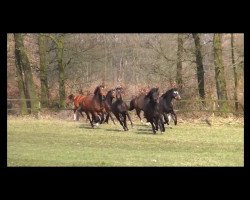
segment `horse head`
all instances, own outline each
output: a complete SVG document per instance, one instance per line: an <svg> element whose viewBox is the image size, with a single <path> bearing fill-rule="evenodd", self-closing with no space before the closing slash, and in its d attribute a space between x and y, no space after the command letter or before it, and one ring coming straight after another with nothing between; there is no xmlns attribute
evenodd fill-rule
<svg viewBox="0 0 250 200"><path fill-rule="evenodd" d="M159 88L152 88L145 97L146 98L150 98L151 101L155 103L159 103Z"/></svg>
<svg viewBox="0 0 250 200"><path fill-rule="evenodd" d="M169 90L162 95L162 97L166 99L171 99L169 100L173 99L180 100L181 98L177 88L173 88Z"/></svg>
<svg viewBox="0 0 250 200"><path fill-rule="evenodd" d="M116 94L116 99L122 99L123 88L120 86L119 86L115 88Z"/></svg>
<svg viewBox="0 0 250 200"><path fill-rule="evenodd" d="M101 85L97 87L96 88L94 91L94 95L97 96L95 95L102 96L100 97L106 96L105 90L105 86L103 85Z"/></svg>
<svg viewBox="0 0 250 200"><path fill-rule="evenodd" d="M67 98L66 102L65 102L66 104L66 108L68 108L70 104L74 101L74 97L76 97L72 94L70 94Z"/></svg>
<svg viewBox="0 0 250 200"><path fill-rule="evenodd" d="M181 98L177 88L173 88L172 90L172 94L173 98L178 99L176 100L181 100Z"/></svg>

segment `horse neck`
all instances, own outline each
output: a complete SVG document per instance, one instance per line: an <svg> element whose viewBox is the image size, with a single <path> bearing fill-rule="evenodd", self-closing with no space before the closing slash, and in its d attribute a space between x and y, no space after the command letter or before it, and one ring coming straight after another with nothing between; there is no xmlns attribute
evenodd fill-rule
<svg viewBox="0 0 250 200"><path fill-rule="evenodd" d="M171 97L172 91L170 90L168 91L164 94L163 93L162 98L166 100L167 103L171 103L174 97L172 95Z"/></svg>
<svg viewBox="0 0 250 200"><path fill-rule="evenodd" d="M112 98L112 93L108 93L106 97L106 100L105 100L110 106L112 104L113 96Z"/></svg>
<svg viewBox="0 0 250 200"><path fill-rule="evenodd" d="M95 94L93 98L99 102L100 102L100 105L102 108L103 104L103 100L101 95L99 94Z"/></svg>

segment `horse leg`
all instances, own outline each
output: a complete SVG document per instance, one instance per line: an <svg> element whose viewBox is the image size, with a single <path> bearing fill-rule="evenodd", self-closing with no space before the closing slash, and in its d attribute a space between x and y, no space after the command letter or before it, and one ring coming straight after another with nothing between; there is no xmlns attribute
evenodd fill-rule
<svg viewBox="0 0 250 200"><path fill-rule="evenodd" d="M173 117L174 115L173 121L174 119L174 124L177 125L177 115L176 114L172 109L171 114Z"/></svg>
<svg viewBox="0 0 250 200"><path fill-rule="evenodd" d="M129 130L127 126L126 113L126 112L121 115L123 115L123 119L124 121L123 122L126 130L124 131L128 131Z"/></svg>
<svg viewBox="0 0 250 200"><path fill-rule="evenodd" d="M111 112L108 114L108 118L110 115L110 117L113 122L115 126L116 124L112 115Z"/></svg>
<svg viewBox="0 0 250 200"><path fill-rule="evenodd" d="M158 119L158 123L161 133L165 132L165 129L164 124L162 120L162 119L161 115Z"/></svg>
<svg viewBox="0 0 250 200"><path fill-rule="evenodd" d="M101 117L96 113L98 112L92 112L92 116L93 120L91 121L94 121L96 126L99 126L99 122L100 124L102 120Z"/></svg>
<svg viewBox="0 0 250 200"><path fill-rule="evenodd" d="M93 122L90 117L89 115L89 111L85 111L86 115L87 115L87 119L88 119L91 125L91 127L94 127Z"/></svg>
<svg viewBox="0 0 250 200"><path fill-rule="evenodd" d="M152 126L153 133L156 134L156 132L154 124L151 120L150 122Z"/></svg>
<svg viewBox="0 0 250 200"><path fill-rule="evenodd" d="M128 112L126 112L126 114L128 118L131 123L132 128L133 126L133 124L130 116Z"/></svg>
<svg viewBox="0 0 250 200"><path fill-rule="evenodd" d="M74 113L74 121L76 121L76 109L73 109Z"/></svg>
<svg viewBox="0 0 250 200"><path fill-rule="evenodd" d="M153 121L154 125L155 123L155 130L158 131L158 121L154 116Z"/></svg>
<svg viewBox="0 0 250 200"><path fill-rule="evenodd" d="M110 118L110 113L108 113L104 122L108 124L109 116Z"/></svg>
<svg viewBox="0 0 250 200"><path fill-rule="evenodd" d="M169 125L169 119L166 113L163 113L164 121L165 124Z"/></svg>
<svg viewBox="0 0 250 200"><path fill-rule="evenodd" d="M119 113L114 113L115 116L125 131L125 128L123 123L120 118Z"/></svg>
<svg viewBox="0 0 250 200"><path fill-rule="evenodd" d="M165 132L165 127L163 119L163 117L164 116L160 115L160 120L159 118L160 122L160 123L162 127L162 132Z"/></svg>
<svg viewBox="0 0 250 200"><path fill-rule="evenodd" d="M136 109L136 113L139 118L141 123L143 123L143 122L140 116L141 110L140 109Z"/></svg>

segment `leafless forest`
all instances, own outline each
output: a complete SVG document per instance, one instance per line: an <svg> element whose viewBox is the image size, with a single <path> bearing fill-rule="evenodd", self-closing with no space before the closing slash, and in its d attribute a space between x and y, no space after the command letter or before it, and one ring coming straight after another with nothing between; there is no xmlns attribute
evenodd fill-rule
<svg viewBox="0 0 250 200"><path fill-rule="evenodd" d="M60 108L64 108L68 94L77 94L81 89L84 93L93 92L97 85L105 84L106 88L110 89L120 85L125 89L125 99L128 101L146 88L159 87L162 93L174 86L179 89L182 99L175 107L183 110L216 109L234 113L244 111L244 34L229 33L225 34L202 33L156 34L143 34L139 33L125 34L56 34L48 33L16 34L8 33L7 38L7 99L36 99L25 103L13 101L8 101L8 108L19 107L21 113L35 112L37 107L51 109L56 105ZM216 107L214 107L212 100L216 100ZM26 109L31 107L31 111Z"/></svg>

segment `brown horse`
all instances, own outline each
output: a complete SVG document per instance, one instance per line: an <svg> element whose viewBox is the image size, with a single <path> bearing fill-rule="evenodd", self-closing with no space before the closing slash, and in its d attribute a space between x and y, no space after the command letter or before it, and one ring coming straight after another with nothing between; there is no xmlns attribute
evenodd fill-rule
<svg viewBox="0 0 250 200"><path fill-rule="evenodd" d="M82 111L84 110L78 110L78 109L82 103L83 99L87 96L79 95L75 96L72 94L70 94L67 99L66 103L66 107L69 107L69 104L72 103L73 103L74 107L73 106L74 116L74 121L79 121L79 116L78 112L79 113L83 116L81 117L84 117Z"/></svg>
<svg viewBox="0 0 250 200"><path fill-rule="evenodd" d="M89 95L84 98L81 104L81 107L77 108L80 110L80 109L84 111L85 111L86 114L88 119L89 119L92 127L94 127L93 121L96 125L100 125L98 124L101 123L102 119L101 120L100 114L103 118L105 112L104 101L105 93L105 89L104 85L101 85L97 87L96 88L93 95ZM91 113L92 117L92 119L91 121L89 114Z"/></svg>

